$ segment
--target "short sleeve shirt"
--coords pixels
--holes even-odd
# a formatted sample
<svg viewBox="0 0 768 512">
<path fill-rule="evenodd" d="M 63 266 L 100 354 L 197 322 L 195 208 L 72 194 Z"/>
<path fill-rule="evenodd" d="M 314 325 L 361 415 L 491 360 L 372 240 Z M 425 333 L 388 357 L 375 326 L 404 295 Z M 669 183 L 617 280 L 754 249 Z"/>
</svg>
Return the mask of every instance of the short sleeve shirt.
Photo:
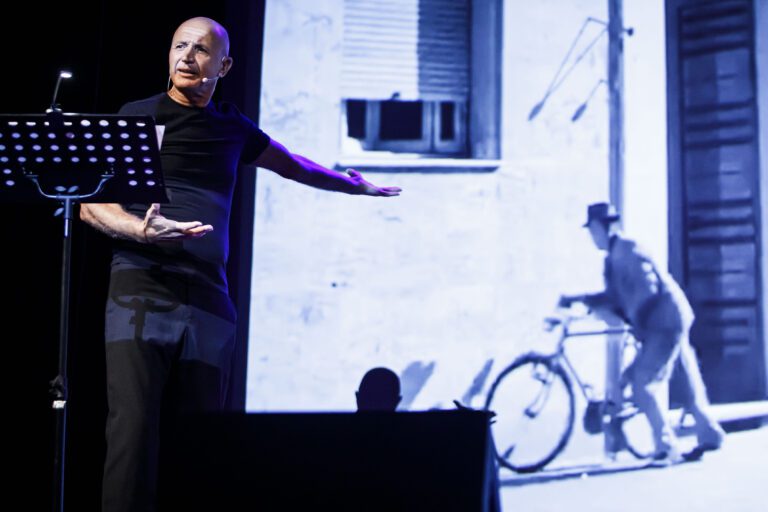
<svg viewBox="0 0 768 512">
<path fill-rule="evenodd" d="M 230 211 L 238 163 L 252 163 L 269 145 L 270 139 L 259 127 L 230 103 L 210 103 L 205 107 L 188 107 L 175 102 L 165 92 L 147 99 L 126 104 L 118 112 L 123 115 L 151 115 L 158 126 L 164 126 L 160 155 L 166 189 L 170 202 L 160 205 L 160 214 L 176 221 L 199 221 L 213 226 L 213 231 L 199 238 L 151 245 L 122 240 L 115 243 L 112 267 L 141 267 L 156 266 L 194 274 L 220 289 L 226 290 L 225 268 L 229 245 L 228 235 Z M 150 205 L 133 203 L 122 205 L 129 212 L 143 219 Z"/>
</svg>

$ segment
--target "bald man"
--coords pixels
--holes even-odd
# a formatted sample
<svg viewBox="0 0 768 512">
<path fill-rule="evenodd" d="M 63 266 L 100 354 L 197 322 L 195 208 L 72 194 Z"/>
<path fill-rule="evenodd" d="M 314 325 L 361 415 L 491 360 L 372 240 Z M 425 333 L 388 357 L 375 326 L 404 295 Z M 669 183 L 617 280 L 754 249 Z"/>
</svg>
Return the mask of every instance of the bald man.
<svg viewBox="0 0 768 512">
<path fill-rule="evenodd" d="M 242 163 L 269 169 L 283 177 L 323 190 L 381 197 L 397 196 L 400 188 L 374 186 L 353 169 L 341 174 L 293 153 L 267 135 L 229 103 L 210 101 L 217 84 L 232 68 L 227 30 L 209 18 L 193 18 L 182 23 L 174 33 L 169 53 L 169 91 L 122 106 L 121 115 L 151 115 L 164 130 L 160 156 L 170 203 L 162 204 L 82 204 L 80 219 L 115 239 L 106 312 L 106 355 L 108 414 L 106 434 L 107 442 L 102 502 L 104 512 L 155 510 L 156 499 L 161 416 L 164 427 L 179 412 L 215 412 L 224 409 L 235 333 L 235 311 L 228 294 L 225 268 L 228 252 L 228 226 L 237 166 Z"/>
</svg>

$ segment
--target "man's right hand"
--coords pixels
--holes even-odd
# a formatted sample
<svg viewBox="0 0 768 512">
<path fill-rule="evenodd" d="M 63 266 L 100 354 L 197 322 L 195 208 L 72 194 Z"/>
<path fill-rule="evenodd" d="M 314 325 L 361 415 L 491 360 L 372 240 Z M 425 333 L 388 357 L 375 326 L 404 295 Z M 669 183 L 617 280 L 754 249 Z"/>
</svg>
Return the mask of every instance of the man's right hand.
<svg viewBox="0 0 768 512">
<path fill-rule="evenodd" d="M 142 225 L 146 243 L 154 243 L 158 242 L 197 238 L 201 237 L 208 233 L 213 231 L 213 227 L 198 221 L 186 222 L 180 222 L 169 219 L 160 214 L 160 203 L 153 203 L 147 211 Z"/>
</svg>

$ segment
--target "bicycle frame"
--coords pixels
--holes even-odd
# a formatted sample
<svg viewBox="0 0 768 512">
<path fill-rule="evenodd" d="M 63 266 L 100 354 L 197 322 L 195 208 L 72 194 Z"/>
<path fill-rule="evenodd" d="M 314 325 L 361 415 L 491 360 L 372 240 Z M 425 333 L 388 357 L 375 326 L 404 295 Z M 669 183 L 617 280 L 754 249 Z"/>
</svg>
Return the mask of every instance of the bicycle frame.
<svg viewBox="0 0 768 512">
<path fill-rule="evenodd" d="M 624 335 L 622 346 L 626 345 L 626 341 L 631 335 L 631 330 L 628 326 L 582 331 L 571 331 L 571 323 L 581 318 L 577 317 L 569 316 L 564 319 L 554 318 L 547 318 L 546 321 L 550 331 L 558 327 L 560 328 L 560 335 L 555 352 L 552 356 L 568 373 L 575 381 L 583 397 L 588 401 L 592 399 L 591 392 L 592 387 L 589 383 L 584 383 L 573 365 L 570 361 L 565 351 L 565 343 L 569 338 L 598 336 L 605 335 Z"/>
</svg>

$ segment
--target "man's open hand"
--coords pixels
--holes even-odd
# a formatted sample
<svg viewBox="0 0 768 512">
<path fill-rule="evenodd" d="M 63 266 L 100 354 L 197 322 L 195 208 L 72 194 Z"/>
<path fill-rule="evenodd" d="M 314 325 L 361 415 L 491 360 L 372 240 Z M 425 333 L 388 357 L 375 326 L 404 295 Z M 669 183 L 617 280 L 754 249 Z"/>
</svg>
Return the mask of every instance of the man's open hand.
<svg viewBox="0 0 768 512">
<path fill-rule="evenodd" d="M 378 187 L 368 182 L 362 177 L 361 173 L 353 169 L 346 169 L 346 173 L 359 188 L 361 195 L 382 196 L 386 197 L 399 195 L 402 189 L 398 187 Z"/>
<path fill-rule="evenodd" d="M 153 203 L 147 211 L 143 223 L 143 228 L 145 239 L 147 243 L 154 243 L 158 242 L 197 238 L 201 237 L 208 233 L 213 231 L 212 225 L 203 225 L 200 221 L 184 222 L 180 222 L 169 219 L 160 214 L 160 203 Z"/>
</svg>

